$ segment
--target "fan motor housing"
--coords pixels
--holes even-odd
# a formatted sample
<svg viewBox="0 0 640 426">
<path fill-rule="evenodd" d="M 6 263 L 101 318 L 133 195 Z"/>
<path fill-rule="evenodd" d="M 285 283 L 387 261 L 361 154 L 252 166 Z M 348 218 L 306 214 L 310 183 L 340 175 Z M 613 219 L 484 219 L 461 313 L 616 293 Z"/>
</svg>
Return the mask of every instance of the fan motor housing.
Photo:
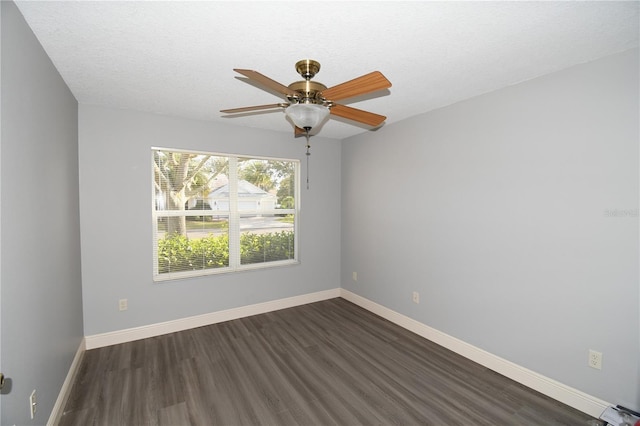
<svg viewBox="0 0 640 426">
<path fill-rule="evenodd" d="M 320 96 L 320 92 L 328 88 L 323 84 L 315 81 L 305 80 L 307 81 L 300 81 L 292 83 L 287 87 L 303 95 L 302 99 L 299 99 L 299 102 L 306 103 L 317 103 L 322 104 L 325 100 Z"/>
</svg>

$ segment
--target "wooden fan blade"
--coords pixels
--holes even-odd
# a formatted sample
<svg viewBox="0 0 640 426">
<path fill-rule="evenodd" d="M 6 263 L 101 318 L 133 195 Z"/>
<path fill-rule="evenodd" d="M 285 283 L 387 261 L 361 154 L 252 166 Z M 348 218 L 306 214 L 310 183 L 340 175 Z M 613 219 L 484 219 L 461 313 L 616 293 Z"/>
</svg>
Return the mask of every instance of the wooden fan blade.
<svg viewBox="0 0 640 426">
<path fill-rule="evenodd" d="M 373 92 L 391 87 L 392 85 L 380 71 L 375 71 L 370 73 L 349 81 L 329 88 L 321 92 L 321 96 L 327 100 L 334 101 L 340 100 L 364 94 Z"/>
<path fill-rule="evenodd" d="M 271 79 L 256 71 L 251 70 L 237 69 L 233 70 L 258 83 L 259 83 L 267 88 L 271 89 L 286 96 L 290 96 L 299 95 L 297 92 L 291 89 L 286 86 Z"/>
<path fill-rule="evenodd" d="M 230 109 L 220 110 L 220 112 L 227 113 L 232 113 L 247 112 L 251 111 L 268 109 L 279 108 L 284 108 L 288 106 L 288 104 L 282 103 L 278 103 L 276 104 L 263 105 L 255 106 L 245 107 Z"/>
<path fill-rule="evenodd" d="M 337 116 L 355 121 L 366 124 L 370 126 L 378 126 L 384 122 L 387 117 L 380 115 L 362 110 L 342 105 L 338 105 L 333 105 L 330 109 L 330 113 Z"/>
<path fill-rule="evenodd" d="M 294 132 L 294 137 L 303 136 L 301 135 L 306 135 L 306 131 L 303 129 L 296 126 L 295 125 Z"/>
</svg>

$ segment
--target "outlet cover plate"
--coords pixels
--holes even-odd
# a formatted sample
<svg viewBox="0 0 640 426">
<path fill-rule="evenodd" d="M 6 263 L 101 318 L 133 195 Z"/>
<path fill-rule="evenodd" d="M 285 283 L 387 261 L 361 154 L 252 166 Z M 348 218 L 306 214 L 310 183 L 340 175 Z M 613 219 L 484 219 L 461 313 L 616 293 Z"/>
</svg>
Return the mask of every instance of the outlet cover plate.
<svg viewBox="0 0 640 426">
<path fill-rule="evenodd" d="M 589 350 L 589 354 L 588 363 L 589 367 L 600 370 L 602 369 L 602 353 L 598 352 L 594 350 Z"/>
</svg>

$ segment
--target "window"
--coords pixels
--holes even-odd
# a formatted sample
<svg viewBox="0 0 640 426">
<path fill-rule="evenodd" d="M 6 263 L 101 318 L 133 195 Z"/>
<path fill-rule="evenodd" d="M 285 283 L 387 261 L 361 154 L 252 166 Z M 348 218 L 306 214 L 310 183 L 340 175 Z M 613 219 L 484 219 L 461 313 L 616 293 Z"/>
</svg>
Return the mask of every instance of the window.
<svg viewBox="0 0 640 426">
<path fill-rule="evenodd" d="M 248 157 L 152 148 L 153 217 L 154 231 L 153 260 L 154 280 L 157 281 L 297 263 L 297 223 L 299 198 L 297 194 L 299 169 L 299 160 Z"/>
</svg>

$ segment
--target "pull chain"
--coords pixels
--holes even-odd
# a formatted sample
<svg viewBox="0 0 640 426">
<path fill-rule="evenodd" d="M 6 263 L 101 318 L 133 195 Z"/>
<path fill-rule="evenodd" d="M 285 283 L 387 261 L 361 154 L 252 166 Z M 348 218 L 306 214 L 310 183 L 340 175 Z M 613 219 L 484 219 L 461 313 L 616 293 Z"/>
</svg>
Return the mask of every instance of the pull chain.
<svg viewBox="0 0 640 426">
<path fill-rule="evenodd" d="M 307 165 L 306 170 L 307 175 L 306 178 L 306 185 L 308 190 L 309 188 L 309 166 L 310 148 L 309 135 L 309 131 L 310 130 L 306 129 L 306 137 L 307 141 L 306 148 L 307 149 L 306 154 L 306 161 Z"/>
</svg>

